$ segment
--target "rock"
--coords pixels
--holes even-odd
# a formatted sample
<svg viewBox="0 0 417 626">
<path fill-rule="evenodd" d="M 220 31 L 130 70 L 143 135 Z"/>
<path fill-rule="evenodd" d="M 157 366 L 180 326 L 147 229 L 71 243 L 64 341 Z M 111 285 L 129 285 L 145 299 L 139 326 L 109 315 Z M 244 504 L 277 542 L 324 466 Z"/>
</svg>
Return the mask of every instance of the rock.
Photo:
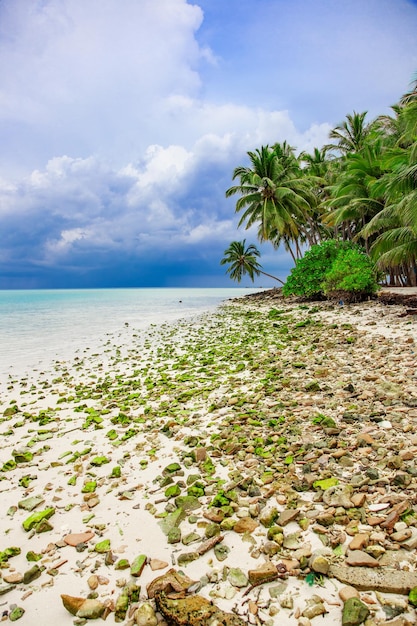
<svg viewBox="0 0 417 626">
<path fill-rule="evenodd" d="M 346 509 L 352 508 L 353 504 L 350 498 L 353 493 L 353 487 L 350 485 L 345 485 L 341 484 L 339 485 L 335 485 L 324 491 L 322 498 L 325 503 L 329 506 L 334 507 L 342 507 Z"/>
<path fill-rule="evenodd" d="M 134 619 L 137 626 L 157 626 L 158 622 L 155 612 L 152 606 L 148 603 L 142 603 L 134 613 Z"/>
<path fill-rule="evenodd" d="M 357 589 L 351 586 L 343 586 L 339 591 L 339 596 L 343 602 L 345 602 L 349 599 L 355 597 L 355 598 L 359 598 L 359 593 Z"/>
<path fill-rule="evenodd" d="M 238 520 L 232 529 L 237 533 L 242 534 L 246 532 L 252 533 L 260 524 L 254 519 L 249 517 L 245 517 Z"/>
<path fill-rule="evenodd" d="M 257 585 L 272 581 L 278 579 L 278 573 L 276 565 L 270 562 L 267 562 L 259 567 L 253 570 L 248 570 L 248 577 L 250 585 Z"/>
<path fill-rule="evenodd" d="M 30 569 L 25 572 L 23 576 L 23 582 L 24 584 L 28 584 L 34 580 L 35 580 L 40 577 L 42 573 L 45 568 L 40 566 L 36 564 Z"/>
<path fill-rule="evenodd" d="M 64 607 L 73 615 L 80 618 L 91 619 L 96 619 L 102 616 L 105 610 L 105 605 L 94 599 L 86 599 L 79 597 L 75 597 L 64 594 L 60 594 Z"/>
<path fill-rule="evenodd" d="M 110 541 L 109 539 L 106 539 L 102 541 L 97 543 L 94 547 L 94 551 L 101 554 L 110 552 L 111 548 Z"/>
<path fill-rule="evenodd" d="M 44 502 L 44 498 L 41 496 L 32 496 L 18 502 L 18 507 L 25 510 L 29 512 L 31 511 Z"/>
<path fill-rule="evenodd" d="M 48 519 L 55 514 L 55 510 L 52 506 L 44 510 L 34 513 L 27 518 L 27 519 L 23 521 L 22 525 L 25 531 L 29 531 L 31 530 L 44 519 Z"/>
<path fill-rule="evenodd" d="M 409 603 L 416 607 L 417 605 L 417 586 L 411 589 L 408 595 Z"/>
<path fill-rule="evenodd" d="M 25 611 L 22 607 L 19 607 L 17 606 L 13 608 L 9 615 L 9 620 L 12 621 L 16 621 L 22 617 L 24 615 Z"/>
<path fill-rule="evenodd" d="M 234 586 L 240 588 L 248 586 L 248 579 L 241 569 L 237 568 L 230 568 L 228 575 L 228 580 L 230 584 Z"/>
<path fill-rule="evenodd" d="M 173 624 L 177 626 L 205 626 L 209 624 L 221 624 L 224 626 L 245 626 L 246 622 L 234 614 L 225 612 L 221 610 L 211 602 L 200 596 L 194 595 L 181 599 L 169 599 L 163 592 L 159 592 L 155 596 L 156 605 L 158 610 L 169 624 Z"/>
<path fill-rule="evenodd" d="M 65 536 L 64 537 L 64 542 L 68 545 L 74 547 L 81 543 L 86 543 L 94 537 L 94 533 L 92 531 L 88 531 L 83 533 L 71 533 Z"/>
<path fill-rule="evenodd" d="M 87 583 L 90 589 L 93 590 L 97 589 L 98 585 L 99 585 L 98 576 L 96 575 L 92 575 L 87 579 Z"/>
<path fill-rule="evenodd" d="M 376 569 L 365 567 L 356 567 L 354 568 L 344 565 L 333 564 L 329 570 L 329 576 L 333 577 L 345 584 L 350 585 L 362 591 L 378 591 L 386 593 L 394 593 L 407 595 L 412 588 L 417 586 L 417 572 L 403 571 L 388 567 Z"/>
<path fill-rule="evenodd" d="M 196 583 L 184 574 L 172 568 L 169 571 L 150 582 L 147 586 L 147 590 L 148 598 L 154 598 L 155 594 L 159 592 L 163 592 L 167 593 L 175 592 L 179 593 L 187 590 Z"/>
<path fill-rule="evenodd" d="M 362 492 L 358 492 L 360 493 L 354 493 L 351 497 L 350 499 L 352 503 L 355 507 L 361 507 L 365 504 L 366 500 L 366 494 Z"/>
<path fill-rule="evenodd" d="M 355 597 L 352 597 L 345 602 L 342 613 L 342 626 L 358 626 L 364 622 L 367 618 L 370 612 L 366 605 L 359 599 Z"/>
<path fill-rule="evenodd" d="M 261 512 L 259 516 L 259 520 L 262 525 L 268 528 L 275 524 L 280 514 L 277 508 L 272 506 L 266 506 Z"/>
<path fill-rule="evenodd" d="M 4 573 L 2 577 L 4 582 L 12 584 L 17 584 L 21 582 L 22 582 L 24 577 L 22 573 L 16 572 L 12 572 L 10 573 Z"/>
<path fill-rule="evenodd" d="M 180 554 L 177 559 L 177 562 L 179 566 L 187 565 L 188 564 L 198 559 L 200 555 L 195 551 L 194 552 L 184 553 Z"/>
<path fill-rule="evenodd" d="M 167 537 L 167 540 L 168 544 L 172 544 L 179 543 L 181 540 L 181 532 L 180 528 L 176 527 L 174 527 L 169 530 Z"/>
<path fill-rule="evenodd" d="M 353 551 L 357 550 L 361 550 L 367 546 L 369 542 L 369 534 L 367 533 L 357 533 L 350 542 L 348 548 Z"/>
<path fill-rule="evenodd" d="M 309 561 L 310 568 L 315 572 L 322 574 L 327 575 L 329 570 L 330 564 L 329 560 L 323 555 L 317 554 L 313 554 Z"/>
<path fill-rule="evenodd" d="M 155 559 L 151 559 L 149 564 L 152 571 L 160 570 L 165 568 L 168 567 L 168 563 L 164 561 L 154 558 Z"/>
<path fill-rule="evenodd" d="M 400 543 L 409 539 L 412 537 L 412 530 L 408 528 L 407 528 L 395 532 L 390 535 L 390 539 L 391 541 L 400 542 Z"/>
<path fill-rule="evenodd" d="M 139 577 L 141 574 L 146 564 L 147 559 L 146 555 L 138 555 L 133 561 L 131 567 L 131 575 L 135 577 Z"/>
<path fill-rule="evenodd" d="M 283 543 L 283 547 L 287 549 L 294 550 L 295 550 L 299 549 L 302 545 L 303 541 L 299 533 L 295 532 L 297 533 L 292 533 L 284 537 Z"/>
<path fill-rule="evenodd" d="M 228 556 L 230 552 L 230 548 L 226 545 L 222 544 L 217 544 L 214 548 L 214 553 L 218 561 L 224 561 Z"/>
<path fill-rule="evenodd" d="M 285 526 L 289 523 L 297 518 L 300 512 L 299 509 L 285 509 L 285 510 L 281 512 L 276 522 L 278 526 Z"/>
<path fill-rule="evenodd" d="M 324 615 L 327 611 L 321 598 L 314 594 L 311 598 L 307 599 L 306 606 L 302 612 L 302 616 L 310 620 L 319 615 Z"/>
<path fill-rule="evenodd" d="M 354 567 L 379 567 L 380 565 L 378 561 L 373 557 L 366 553 L 360 550 L 353 550 L 348 553 L 346 560 L 347 564 Z"/>
</svg>

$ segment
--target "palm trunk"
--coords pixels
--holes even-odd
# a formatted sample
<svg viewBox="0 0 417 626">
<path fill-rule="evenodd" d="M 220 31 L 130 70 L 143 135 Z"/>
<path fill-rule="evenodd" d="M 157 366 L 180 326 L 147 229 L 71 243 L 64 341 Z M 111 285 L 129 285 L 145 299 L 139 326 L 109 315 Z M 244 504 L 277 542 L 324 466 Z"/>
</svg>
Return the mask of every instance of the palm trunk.
<svg viewBox="0 0 417 626">
<path fill-rule="evenodd" d="M 261 270 L 259 270 L 259 273 L 269 277 L 273 279 L 278 281 L 279 282 L 283 285 L 286 284 L 282 280 L 272 275 Z"/>
</svg>

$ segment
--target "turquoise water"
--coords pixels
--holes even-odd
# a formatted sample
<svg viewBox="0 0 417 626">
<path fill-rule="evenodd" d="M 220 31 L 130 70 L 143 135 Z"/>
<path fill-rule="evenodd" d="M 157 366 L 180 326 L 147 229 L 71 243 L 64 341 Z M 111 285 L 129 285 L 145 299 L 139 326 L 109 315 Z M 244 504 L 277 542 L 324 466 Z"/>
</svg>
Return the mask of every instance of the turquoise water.
<svg viewBox="0 0 417 626">
<path fill-rule="evenodd" d="M 192 317 L 215 308 L 228 299 L 260 290 L 258 289 L 228 288 L 193 289 L 189 288 L 149 289 L 44 290 L 0 290 L 0 381 L 12 376 L 21 376 L 29 374 L 35 369 L 49 366 L 56 360 L 65 360 L 72 357 L 76 352 L 87 347 L 94 348 L 103 344 L 109 336 L 122 331 L 127 326 L 139 331 L 144 330 L 151 324 L 158 324 Z"/>
</svg>

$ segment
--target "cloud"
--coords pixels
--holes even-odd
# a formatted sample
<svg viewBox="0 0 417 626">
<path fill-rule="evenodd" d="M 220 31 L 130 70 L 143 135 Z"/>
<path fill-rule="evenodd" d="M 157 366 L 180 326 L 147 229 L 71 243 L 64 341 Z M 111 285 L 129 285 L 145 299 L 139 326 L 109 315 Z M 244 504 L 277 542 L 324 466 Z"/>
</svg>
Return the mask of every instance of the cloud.
<svg viewBox="0 0 417 626">
<path fill-rule="evenodd" d="M 213 276 L 220 276 L 219 257 L 230 241 L 253 233 L 238 232 L 233 199 L 224 199 L 235 167 L 246 162 L 248 150 L 283 140 L 307 152 L 327 141 L 329 130 L 354 108 L 380 114 L 405 91 L 417 65 L 417 7 L 406 0 L 346 0 L 342 6 L 330 0 L 293 0 L 228 0 L 223 4 L 205 0 L 49 0 L 0 0 L 0 145 L 0 229 L 2 233 L 0 271 L 11 278 L 0 285 L 36 284 L 36 272 L 42 270 L 45 282 L 53 272 L 56 278 L 85 275 L 100 283 L 99 271 L 117 280 L 116 270 L 143 281 L 169 280 L 168 274 L 183 276 L 205 262 L 205 278 L 211 259 Z M 280 254 L 273 256 L 286 272 L 287 262 Z M 159 266 L 161 275 L 151 269 Z"/>
</svg>

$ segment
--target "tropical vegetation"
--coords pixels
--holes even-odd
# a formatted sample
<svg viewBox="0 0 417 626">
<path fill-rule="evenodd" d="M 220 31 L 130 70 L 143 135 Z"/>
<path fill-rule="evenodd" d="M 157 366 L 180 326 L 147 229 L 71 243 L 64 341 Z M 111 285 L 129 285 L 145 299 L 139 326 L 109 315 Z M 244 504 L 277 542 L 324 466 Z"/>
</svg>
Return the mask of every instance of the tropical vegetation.
<svg viewBox="0 0 417 626">
<path fill-rule="evenodd" d="M 232 279 L 240 283 L 244 275 L 248 275 L 253 283 L 255 277 L 261 274 L 265 275 L 276 280 L 282 284 L 285 284 L 280 279 L 263 271 L 259 262 L 260 252 L 252 243 L 246 247 L 246 240 L 241 241 L 233 241 L 224 252 L 224 256 L 220 263 L 223 265 L 228 264 L 229 266 L 226 271 Z"/>
<path fill-rule="evenodd" d="M 417 286 L 417 79 L 409 90 L 391 109 L 392 113 L 367 121 L 367 111 L 351 113 L 330 132 L 328 144 L 309 153 L 299 152 L 286 142 L 263 146 L 248 153 L 249 165 L 236 167 L 233 173 L 234 184 L 226 192 L 226 197 L 237 196 L 235 210 L 240 216 L 239 225 L 247 229 L 256 226 L 259 243 L 269 241 L 275 249 L 282 246 L 290 253 L 296 267 L 314 247 L 325 242 L 349 242 L 332 273 L 321 279 L 319 293 L 335 292 L 344 272 L 360 265 L 368 280 L 366 289 L 373 290 L 375 282 L 374 264 L 385 282 L 397 286 Z M 232 279 L 240 280 L 246 272 L 252 279 L 262 271 L 257 248 L 252 243 L 242 256 L 249 262 L 238 261 L 238 243 L 247 246 L 245 242 L 232 242 L 221 264 L 233 263 L 228 271 Z M 295 284 L 298 279 L 292 278 L 293 271 L 286 283 Z M 323 249 L 323 255 L 328 254 L 334 243 Z M 309 291 L 317 288 L 316 275 Z M 352 283 L 360 290 L 358 275 Z M 299 274 L 305 271 L 301 265 Z"/>
</svg>

